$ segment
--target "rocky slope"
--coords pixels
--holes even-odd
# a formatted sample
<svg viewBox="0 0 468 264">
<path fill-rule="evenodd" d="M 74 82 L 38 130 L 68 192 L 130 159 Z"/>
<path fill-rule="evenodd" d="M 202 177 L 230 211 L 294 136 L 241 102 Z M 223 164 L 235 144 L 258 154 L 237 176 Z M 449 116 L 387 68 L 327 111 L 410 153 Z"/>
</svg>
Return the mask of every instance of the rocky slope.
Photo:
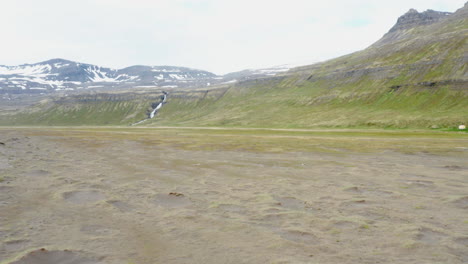
<svg viewBox="0 0 468 264">
<path fill-rule="evenodd" d="M 421 13 L 414 9 L 410 9 L 408 12 L 400 17 L 394 27 L 390 29 L 389 33 L 401 30 L 409 29 L 413 28 L 417 26 L 426 25 L 432 24 L 437 22 L 453 13 L 447 12 L 443 12 L 431 10 L 430 9 Z"/>
<path fill-rule="evenodd" d="M 326 62 L 299 68 L 295 71 L 308 75 L 309 81 L 313 81 L 320 77 L 335 78 L 351 80 L 360 78 L 364 76 L 374 80 L 381 80 L 386 82 L 405 85 L 436 81 L 456 80 L 464 82 L 468 79 L 466 68 L 468 60 L 466 52 L 467 48 L 468 22 L 467 5 L 452 14 L 429 10 L 421 13 L 411 10 L 399 18 L 395 26 L 379 40 L 367 49 Z"/>
</svg>

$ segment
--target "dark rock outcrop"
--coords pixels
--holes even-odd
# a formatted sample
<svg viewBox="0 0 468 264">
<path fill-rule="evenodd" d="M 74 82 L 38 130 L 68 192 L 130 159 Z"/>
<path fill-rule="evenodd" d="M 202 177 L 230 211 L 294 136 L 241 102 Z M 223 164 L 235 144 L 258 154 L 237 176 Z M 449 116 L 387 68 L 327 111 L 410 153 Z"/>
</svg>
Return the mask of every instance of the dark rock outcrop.
<svg viewBox="0 0 468 264">
<path fill-rule="evenodd" d="M 448 12 L 444 12 L 429 10 L 420 13 L 414 9 L 410 9 L 408 12 L 398 18 L 397 22 L 388 32 L 393 32 L 399 30 L 404 30 L 412 28 L 416 26 L 426 25 L 435 23 L 453 13 Z"/>
</svg>

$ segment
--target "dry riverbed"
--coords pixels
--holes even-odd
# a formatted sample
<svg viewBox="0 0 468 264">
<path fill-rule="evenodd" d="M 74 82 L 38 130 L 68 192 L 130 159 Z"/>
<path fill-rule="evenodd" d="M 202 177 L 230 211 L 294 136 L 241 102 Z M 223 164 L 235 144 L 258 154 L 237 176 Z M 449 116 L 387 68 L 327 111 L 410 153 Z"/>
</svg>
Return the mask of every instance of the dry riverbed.
<svg viewBox="0 0 468 264">
<path fill-rule="evenodd" d="M 468 263 L 468 134 L 452 132 L 396 131 L 295 131 L 166 128 L 0 128 L 0 263 L 29 264 L 64 263 L 82 264 L 109 263 L 141 264 L 164 263 Z"/>
</svg>

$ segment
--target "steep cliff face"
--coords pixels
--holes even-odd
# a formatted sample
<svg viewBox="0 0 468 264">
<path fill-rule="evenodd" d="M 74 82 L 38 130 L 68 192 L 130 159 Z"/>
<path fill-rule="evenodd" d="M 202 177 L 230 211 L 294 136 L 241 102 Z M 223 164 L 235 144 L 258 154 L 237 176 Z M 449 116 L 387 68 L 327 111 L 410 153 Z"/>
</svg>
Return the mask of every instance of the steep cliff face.
<svg viewBox="0 0 468 264">
<path fill-rule="evenodd" d="M 416 26 L 427 25 L 435 23 L 445 18 L 453 13 L 447 12 L 441 12 L 432 10 L 428 10 L 420 13 L 414 9 L 410 9 L 407 13 L 398 18 L 397 23 L 390 29 L 389 33 L 400 30 L 405 30 L 416 27 Z"/>
<path fill-rule="evenodd" d="M 463 12 L 463 8 L 457 11 L 457 16 L 449 12 L 441 12 L 432 10 L 428 10 L 421 13 L 414 9 L 411 9 L 406 13 L 400 17 L 398 19 L 395 25 L 378 41 L 373 45 L 374 47 L 379 46 L 395 43 L 399 41 L 406 40 L 417 37 L 427 26 L 431 25 L 436 24 L 436 29 L 434 33 L 437 33 L 437 27 L 444 23 L 449 23 L 455 19 L 460 19 L 459 14 Z"/>
</svg>

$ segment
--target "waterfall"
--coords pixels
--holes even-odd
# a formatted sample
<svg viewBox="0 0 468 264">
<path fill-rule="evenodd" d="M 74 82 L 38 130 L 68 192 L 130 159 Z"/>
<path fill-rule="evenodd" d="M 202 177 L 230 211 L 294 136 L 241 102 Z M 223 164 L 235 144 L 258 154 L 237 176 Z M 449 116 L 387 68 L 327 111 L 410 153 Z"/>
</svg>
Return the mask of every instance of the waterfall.
<svg viewBox="0 0 468 264">
<path fill-rule="evenodd" d="M 140 124 L 150 119 L 154 118 L 154 117 L 159 110 L 160 109 L 162 108 L 163 104 L 165 104 L 167 100 L 167 97 L 168 93 L 164 91 L 163 90 L 163 95 L 158 104 L 152 110 L 149 114 L 148 117 L 142 120 L 132 124 L 130 125 L 132 126 Z M 151 104 L 154 105 L 154 104 L 155 103 Z"/>
</svg>

